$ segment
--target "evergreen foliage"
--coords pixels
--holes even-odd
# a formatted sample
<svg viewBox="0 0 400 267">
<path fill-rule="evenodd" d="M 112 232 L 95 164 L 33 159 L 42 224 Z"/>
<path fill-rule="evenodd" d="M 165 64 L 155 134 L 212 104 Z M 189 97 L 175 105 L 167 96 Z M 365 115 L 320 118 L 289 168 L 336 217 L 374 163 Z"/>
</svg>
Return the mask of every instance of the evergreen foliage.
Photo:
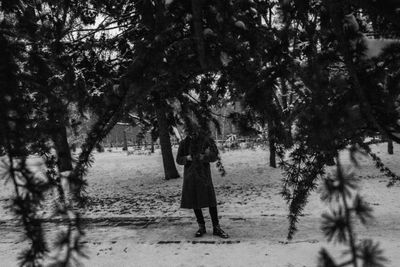
<svg viewBox="0 0 400 267">
<path fill-rule="evenodd" d="M 348 248 L 344 255 L 350 255 L 350 259 L 341 263 L 335 263 L 334 259 L 329 254 L 325 249 L 320 250 L 319 262 L 318 266 L 322 267 L 343 266 L 359 266 L 360 262 L 362 266 L 383 266 L 387 260 L 383 255 L 383 251 L 380 249 L 378 244 L 369 239 L 358 241 L 356 235 L 354 227 L 356 218 L 365 226 L 372 217 L 372 210 L 359 194 L 354 192 L 357 188 L 357 184 L 352 174 L 345 171 L 337 159 L 337 167 L 336 172 L 333 176 L 329 176 L 323 179 L 323 190 L 322 199 L 334 207 L 329 213 L 323 213 L 322 230 L 329 241 L 345 244 Z"/>
<path fill-rule="evenodd" d="M 287 29 L 293 29 L 293 49 L 293 62 L 301 62 L 292 65 L 294 77 L 300 80 L 296 89 L 299 100 L 298 112 L 295 121 L 296 128 L 293 140 L 294 144 L 288 157 L 281 153 L 281 158 L 285 173 L 283 194 L 289 203 L 289 215 L 290 225 L 288 238 L 291 238 L 295 230 L 295 225 L 311 191 L 315 189 L 318 178 L 324 177 L 324 166 L 332 162 L 339 152 L 347 147 L 361 147 L 370 152 L 364 139 L 369 136 L 374 136 L 380 133 L 396 141 L 399 115 L 396 110 L 396 102 L 399 95 L 397 77 L 398 68 L 386 67 L 398 62 L 391 59 L 396 57 L 396 41 L 391 43 L 376 56 L 370 57 L 369 40 L 364 36 L 364 31 L 375 31 L 373 25 L 378 24 L 375 16 L 381 13 L 379 9 L 371 9 L 355 1 L 350 5 L 345 1 L 285 1 L 282 6 L 283 17 L 287 18 L 283 22 Z M 393 180 L 397 176 L 387 169 L 382 170 Z"/>
<path fill-rule="evenodd" d="M 81 174 L 88 165 L 88 160 L 83 161 L 81 156 L 72 175 L 63 171 L 71 168 L 60 164 L 63 157 L 58 141 L 66 141 L 66 135 L 60 137 L 60 130 L 69 127 L 70 105 L 74 105 L 83 111 L 89 107 L 87 103 L 91 97 L 84 84 L 85 78 L 77 68 L 82 52 L 68 37 L 76 23 L 86 19 L 86 14 L 78 14 L 84 6 L 72 1 L 1 1 L 1 23 L 0 21 L 2 56 L 1 67 L 2 71 L 1 82 L 1 145 L 8 157 L 3 159 L 7 170 L 5 177 L 13 186 L 15 191 L 12 209 L 24 227 L 29 247 L 22 252 L 19 258 L 21 266 L 41 266 L 43 260 L 53 248 L 59 252 L 53 263 L 58 266 L 68 266 L 83 255 L 81 239 L 83 232 L 75 205 L 69 195 L 70 190 L 63 185 L 64 179 L 72 190 L 72 195 L 79 196 L 85 181 L 75 174 Z M 53 195 L 57 207 L 52 214 L 53 217 L 61 217 L 66 222 L 65 229 L 59 233 L 55 244 L 49 244 L 45 238 L 42 226 L 43 219 L 38 212 L 49 195 Z M 42 158 L 47 170 L 43 178 L 32 171 L 30 165 L 35 156 Z M 62 148 L 64 153 L 70 153 L 66 142 L 67 147 Z M 67 157 L 67 164 L 71 164 L 71 157 Z"/>
</svg>

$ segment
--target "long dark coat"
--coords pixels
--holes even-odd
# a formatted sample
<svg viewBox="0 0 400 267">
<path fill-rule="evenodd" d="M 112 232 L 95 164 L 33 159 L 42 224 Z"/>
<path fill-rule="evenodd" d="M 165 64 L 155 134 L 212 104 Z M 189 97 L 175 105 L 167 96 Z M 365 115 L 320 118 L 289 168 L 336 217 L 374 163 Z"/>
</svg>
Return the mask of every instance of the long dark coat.
<svg viewBox="0 0 400 267">
<path fill-rule="evenodd" d="M 181 165 L 184 165 L 184 175 L 182 191 L 181 208 L 192 209 L 198 209 L 206 207 L 215 207 L 217 206 L 215 194 L 211 176 L 210 162 L 215 162 L 218 157 L 218 150 L 214 142 L 211 138 L 207 138 L 202 141 L 195 141 L 191 138 L 187 137 L 180 143 L 177 155 L 176 162 Z M 209 149 L 209 153 L 201 160 L 195 155 L 204 154 L 207 148 Z M 193 161 L 188 161 L 185 157 L 189 155 L 192 155 Z"/>
</svg>

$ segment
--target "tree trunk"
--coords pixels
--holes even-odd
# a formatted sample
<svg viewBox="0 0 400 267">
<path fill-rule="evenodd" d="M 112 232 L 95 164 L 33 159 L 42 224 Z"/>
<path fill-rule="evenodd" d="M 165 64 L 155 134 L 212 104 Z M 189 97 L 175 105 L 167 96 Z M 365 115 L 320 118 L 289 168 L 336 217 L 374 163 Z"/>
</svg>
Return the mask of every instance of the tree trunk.
<svg viewBox="0 0 400 267">
<path fill-rule="evenodd" d="M 390 140 L 388 142 L 388 154 L 392 154 L 390 155 L 394 154 L 393 147 L 393 142 L 394 141 Z"/>
<path fill-rule="evenodd" d="M 122 150 L 125 151 L 129 150 L 128 149 L 127 142 L 126 132 L 127 131 L 123 130 L 123 146 Z"/>
<path fill-rule="evenodd" d="M 169 130 L 169 126 L 167 120 L 166 114 L 162 107 L 159 107 L 156 111 L 157 118 L 158 122 L 160 143 L 162 155 L 164 171 L 166 180 L 177 178 L 181 177 L 180 176 L 177 170 L 172 152 L 170 137 Z"/>
<path fill-rule="evenodd" d="M 273 127 L 273 124 L 270 122 L 268 125 L 268 133 L 269 149 L 270 153 L 269 158 L 269 163 L 270 167 L 276 168 L 276 152 L 275 139 Z"/>
<path fill-rule="evenodd" d="M 288 126 L 287 124 L 286 133 L 286 137 L 285 139 L 287 148 L 288 147 L 292 147 L 294 143 L 292 135 L 292 128 L 290 124 Z"/>
<path fill-rule="evenodd" d="M 72 170 L 72 159 L 70 150 L 67 138 L 67 131 L 65 126 L 60 125 L 55 129 L 55 133 L 53 135 L 53 139 L 57 153 L 58 159 L 58 163 L 57 161 L 58 167 L 60 172 Z"/>
<path fill-rule="evenodd" d="M 151 153 L 154 153 L 155 151 L 154 145 L 154 141 L 152 139 L 151 142 Z"/>
<path fill-rule="evenodd" d="M 202 14 L 202 2 L 204 1 L 198 0 L 192 0 L 191 2 L 192 6 L 193 22 L 194 33 L 194 37 L 197 47 L 198 59 L 201 67 L 204 71 L 206 69 L 205 50 L 204 45 L 203 32 L 203 28 L 202 21 L 203 23 Z"/>
<path fill-rule="evenodd" d="M 275 144 L 273 140 L 269 140 L 270 155 L 269 160 L 270 167 L 276 168 L 277 167 L 276 164 L 276 149 Z"/>
</svg>

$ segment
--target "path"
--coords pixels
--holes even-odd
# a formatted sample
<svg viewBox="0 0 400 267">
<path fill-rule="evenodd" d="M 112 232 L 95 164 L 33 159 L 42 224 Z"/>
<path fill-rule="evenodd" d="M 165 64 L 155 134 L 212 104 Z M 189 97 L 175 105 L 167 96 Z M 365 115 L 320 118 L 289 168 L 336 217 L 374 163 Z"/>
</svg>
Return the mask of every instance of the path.
<svg viewBox="0 0 400 267">
<path fill-rule="evenodd" d="M 231 235 L 230 239 L 224 240 L 213 236 L 208 222 L 208 233 L 202 238 L 192 238 L 196 225 L 191 217 L 167 217 L 163 218 L 133 217 L 89 218 L 83 219 L 87 234 L 85 244 L 89 253 L 90 259 L 84 260 L 85 266 L 281 266 L 289 267 L 316 266 L 317 254 L 321 247 L 327 247 L 335 255 L 340 255 L 343 247 L 336 247 L 326 243 L 319 229 L 320 223 L 319 218 L 308 216 L 303 217 L 299 227 L 299 231 L 294 240 L 288 242 L 285 238 L 287 231 L 287 219 L 283 216 L 261 216 L 252 218 L 236 217 L 229 217 L 221 218 L 224 228 Z M 360 226 L 356 228 L 360 238 L 371 238 L 380 242 L 385 251 L 385 255 L 392 261 L 387 266 L 398 266 L 400 259 L 398 252 L 400 248 L 400 226 L 397 222 L 400 218 L 398 215 L 374 221 L 367 229 Z M 15 259 L 22 246 L 16 237 L 21 234 L 13 220 L 0 221 L 0 234 L 2 238 L 0 242 L 0 258 L 1 266 L 15 266 Z M 59 222 L 51 221 L 46 223 L 46 233 L 51 235 L 54 229 L 60 226 Z"/>
</svg>

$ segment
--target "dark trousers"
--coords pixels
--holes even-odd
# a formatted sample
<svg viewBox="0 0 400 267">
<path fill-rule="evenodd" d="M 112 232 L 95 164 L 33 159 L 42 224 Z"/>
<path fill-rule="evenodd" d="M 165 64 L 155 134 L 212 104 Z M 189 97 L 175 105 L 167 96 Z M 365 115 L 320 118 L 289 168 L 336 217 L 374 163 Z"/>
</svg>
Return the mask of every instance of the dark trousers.
<svg viewBox="0 0 400 267">
<path fill-rule="evenodd" d="M 219 224 L 218 216 L 217 207 L 209 207 L 209 211 L 211 218 L 213 226 L 214 227 L 218 226 Z M 196 216 L 197 221 L 199 225 L 204 225 L 205 223 L 203 214 L 201 209 L 194 209 L 194 212 Z"/>
</svg>

